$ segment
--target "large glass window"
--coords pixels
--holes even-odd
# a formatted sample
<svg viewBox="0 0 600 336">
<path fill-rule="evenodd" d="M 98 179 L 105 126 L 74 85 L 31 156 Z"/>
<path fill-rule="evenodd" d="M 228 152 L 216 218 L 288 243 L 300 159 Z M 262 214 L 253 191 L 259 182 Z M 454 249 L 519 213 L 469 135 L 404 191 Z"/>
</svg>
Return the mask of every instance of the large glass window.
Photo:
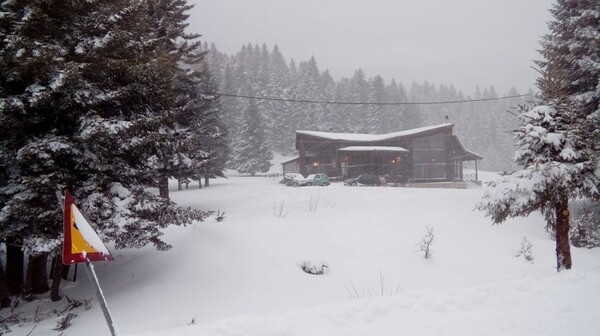
<svg viewBox="0 0 600 336">
<path fill-rule="evenodd" d="M 445 135 L 433 135 L 433 136 L 417 138 L 413 139 L 413 149 L 412 153 L 413 159 L 413 178 L 418 179 L 446 179 L 446 160 L 445 139 Z"/>
</svg>

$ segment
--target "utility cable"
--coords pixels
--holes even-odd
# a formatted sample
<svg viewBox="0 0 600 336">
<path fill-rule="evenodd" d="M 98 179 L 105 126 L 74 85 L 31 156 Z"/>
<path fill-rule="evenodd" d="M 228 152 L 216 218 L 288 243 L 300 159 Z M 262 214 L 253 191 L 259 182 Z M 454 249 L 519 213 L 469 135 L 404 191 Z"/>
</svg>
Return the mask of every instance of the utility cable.
<svg viewBox="0 0 600 336">
<path fill-rule="evenodd" d="M 529 94 L 525 94 L 508 96 L 491 98 L 470 99 L 458 100 L 437 101 L 419 102 L 384 102 L 380 103 L 376 102 L 354 102 L 332 101 L 297 99 L 292 99 L 272 97 L 242 95 L 217 92 L 201 91 L 198 93 L 203 94 L 228 97 L 248 99 L 298 103 L 318 104 L 337 105 L 377 105 L 381 106 L 402 105 L 434 105 L 453 104 L 477 102 L 504 100 L 532 96 Z"/>
</svg>

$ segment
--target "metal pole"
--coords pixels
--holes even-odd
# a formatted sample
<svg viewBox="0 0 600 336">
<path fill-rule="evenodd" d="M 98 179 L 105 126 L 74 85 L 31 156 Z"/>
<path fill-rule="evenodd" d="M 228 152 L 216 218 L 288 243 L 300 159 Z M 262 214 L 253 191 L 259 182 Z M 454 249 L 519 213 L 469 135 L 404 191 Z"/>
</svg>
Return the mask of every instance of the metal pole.
<svg viewBox="0 0 600 336">
<path fill-rule="evenodd" d="M 94 267 L 91 262 L 85 262 L 85 268 L 89 279 L 100 302 L 101 307 L 105 318 L 109 327 L 112 336 L 119 336 L 116 325 L 113 320 L 109 310 L 95 272 Z"/>
</svg>

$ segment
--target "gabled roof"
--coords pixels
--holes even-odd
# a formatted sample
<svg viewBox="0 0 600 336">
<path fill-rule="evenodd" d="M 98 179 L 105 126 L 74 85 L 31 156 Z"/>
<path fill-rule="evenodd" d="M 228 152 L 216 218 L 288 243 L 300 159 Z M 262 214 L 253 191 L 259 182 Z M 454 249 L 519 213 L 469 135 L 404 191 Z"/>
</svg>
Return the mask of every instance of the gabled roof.
<svg viewBox="0 0 600 336">
<path fill-rule="evenodd" d="M 452 160 L 469 161 L 473 161 L 483 159 L 483 156 L 480 155 L 474 152 L 467 150 L 464 146 L 460 141 L 457 136 L 454 135 L 452 138 L 458 146 L 459 148 L 462 152 L 459 153 L 451 158 Z"/>
<path fill-rule="evenodd" d="M 354 152 L 376 151 L 398 152 L 410 152 L 406 149 L 401 147 L 385 146 L 347 146 L 349 147 L 345 147 L 338 149 L 339 151 Z"/>
<path fill-rule="evenodd" d="M 452 123 L 439 124 L 441 125 L 430 126 L 412 129 L 397 132 L 382 134 L 371 134 L 349 133 L 338 133 L 315 131 L 301 130 L 297 130 L 296 133 L 330 140 L 353 141 L 379 141 L 414 135 L 427 132 L 434 130 L 453 127 Z"/>
</svg>

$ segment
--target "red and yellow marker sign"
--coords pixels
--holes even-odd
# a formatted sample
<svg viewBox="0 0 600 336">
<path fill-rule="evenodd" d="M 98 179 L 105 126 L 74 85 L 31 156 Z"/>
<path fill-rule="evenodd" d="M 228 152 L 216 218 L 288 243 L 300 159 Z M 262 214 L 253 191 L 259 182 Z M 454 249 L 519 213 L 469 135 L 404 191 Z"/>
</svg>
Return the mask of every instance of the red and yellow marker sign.
<svg viewBox="0 0 600 336">
<path fill-rule="evenodd" d="M 73 197 L 65 190 L 64 209 L 64 235 L 63 254 L 62 258 L 63 264 L 67 265 L 84 262 L 95 261 L 114 260 L 112 256 L 100 238 L 76 206 Z"/>
</svg>

